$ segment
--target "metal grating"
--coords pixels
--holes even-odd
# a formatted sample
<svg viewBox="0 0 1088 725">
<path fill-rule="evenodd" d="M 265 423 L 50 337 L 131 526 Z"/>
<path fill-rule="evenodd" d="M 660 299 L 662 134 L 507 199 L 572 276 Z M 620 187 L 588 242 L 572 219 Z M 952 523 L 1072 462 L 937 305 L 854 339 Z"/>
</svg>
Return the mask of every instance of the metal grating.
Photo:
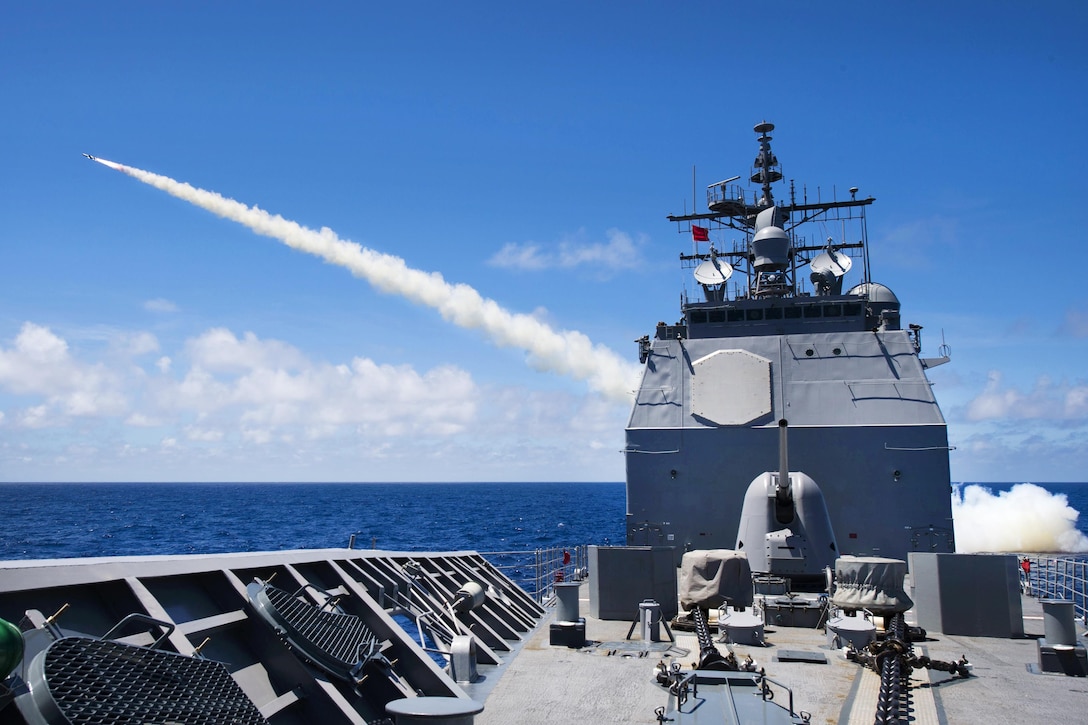
<svg viewBox="0 0 1088 725">
<path fill-rule="evenodd" d="M 279 588 L 266 584 L 263 592 L 275 611 L 275 616 L 299 638 L 325 655 L 322 660 L 334 660 L 346 673 L 359 663 L 377 654 L 380 647 L 378 640 L 359 617 L 345 613 L 323 610 Z"/>
<path fill-rule="evenodd" d="M 143 725 L 147 723 L 184 723 L 188 725 L 259 725 L 267 723 L 253 703 L 245 695 L 222 663 L 110 641 L 67 636 L 51 644 L 35 661 L 35 670 L 40 665 L 41 679 L 32 678 L 30 687 L 36 705 L 48 723 L 79 725 Z"/>
</svg>

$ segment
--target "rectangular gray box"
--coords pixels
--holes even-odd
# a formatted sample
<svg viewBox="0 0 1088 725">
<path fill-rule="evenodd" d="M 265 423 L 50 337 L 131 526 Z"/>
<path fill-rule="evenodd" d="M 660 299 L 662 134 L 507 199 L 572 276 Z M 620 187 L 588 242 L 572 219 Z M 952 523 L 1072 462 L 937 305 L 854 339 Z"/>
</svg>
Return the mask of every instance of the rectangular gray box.
<svg viewBox="0 0 1088 725">
<path fill-rule="evenodd" d="M 678 612 L 677 571 L 674 546 L 616 547 L 590 546 L 588 554 L 589 564 L 590 616 L 604 620 L 636 621 L 639 617 L 639 605 L 643 600 L 652 599 L 660 603 L 662 617 L 670 621 Z"/>
<path fill-rule="evenodd" d="M 1017 557 L 1013 555 L 928 553 L 912 552 L 907 555 L 911 584 L 911 597 L 914 601 L 918 625 L 927 630 L 956 635 L 1011 638 L 1024 636 L 1023 615 L 1019 587 L 1019 571 Z"/>
</svg>

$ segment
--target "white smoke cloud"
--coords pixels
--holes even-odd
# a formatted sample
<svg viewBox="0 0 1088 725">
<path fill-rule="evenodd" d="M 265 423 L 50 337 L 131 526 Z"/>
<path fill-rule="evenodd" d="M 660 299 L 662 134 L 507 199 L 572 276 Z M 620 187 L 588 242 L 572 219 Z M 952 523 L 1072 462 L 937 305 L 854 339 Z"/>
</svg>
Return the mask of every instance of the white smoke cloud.
<svg viewBox="0 0 1088 725">
<path fill-rule="evenodd" d="M 320 257 L 347 270 L 381 290 L 436 309 L 445 319 L 461 327 L 482 330 L 497 346 L 523 349 L 533 367 L 585 381 L 591 388 L 617 401 L 627 401 L 637 382 L 638 367 L 602 345 L 595 345 L 582 333 L 569 330 L 557 331 L 530 315 L 509 312 L 467 285 L 447 283 L 438 272 L 426 272 L 408 267 L 403 259 L 378 252 L 339 238 L 330 228 L 314 230 L 265 211 L 163 176 L 102 159 L 96 159 L 101 163 L 222 217 L 244 225 L 259 234 L 277 239 L 291 247 Z"/>
<path fill-rule="evenodd" d="M 955 486 L 952 504 L 957 551 L 961 553 L 986 552 L 1063 552 L 1068 553 L 1088 551 L 1088 538 L 1075 527 L 1079 513 L 1068 505 L 1067 497 L 1060 494 L 1053 494 L 1036 485 L 1023 483 L 996 494 L 989 488 L 979 485 Z"/>
</svg>

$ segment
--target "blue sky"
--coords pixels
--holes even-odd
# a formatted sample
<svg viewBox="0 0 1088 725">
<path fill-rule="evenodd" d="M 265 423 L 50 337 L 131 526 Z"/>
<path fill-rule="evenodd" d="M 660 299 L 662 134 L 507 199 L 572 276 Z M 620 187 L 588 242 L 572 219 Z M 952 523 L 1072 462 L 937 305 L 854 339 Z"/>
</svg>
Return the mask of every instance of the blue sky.
<svg viewBox="0 0 1088 725">
<path fill-rule="evenodd" d="M 623 430 L 631 403 L 477 329 L 453 325 L 438 312 L 80 157 L 85 152 L 184 181 L 395 257 L 558 331 L 574 331 L 636 365 L 636 340 L 660 320 L 677 321 L 684 277 L 676 258 L 687 242 L 664 217 L 691 209 L 692 167 L 699 186 L 747 171 L 757 148 L 751 126 L 765 118 L 777 124 L 774 147 L 787 177 L 827 192 L 857 186 L 877 199 L 868 216 L 873 275 L 903 300 L 904 320 L 924 325 L 925 354 L 934 356 L 943 332 L 954 361 L 930 372 L 950 429 L 954 481 L 1088 480 L 1088 293 L 1075 268 L 1085 236 L 1075 217 L 1086 196 L 1086 8 L 1080 3 L 603 3 L 300 3 L 9 3 L 0 13 L 0 91 L 5 158 L 0 173 L 0 481 L 128 480 L 623 480 Z"/>
</svg>

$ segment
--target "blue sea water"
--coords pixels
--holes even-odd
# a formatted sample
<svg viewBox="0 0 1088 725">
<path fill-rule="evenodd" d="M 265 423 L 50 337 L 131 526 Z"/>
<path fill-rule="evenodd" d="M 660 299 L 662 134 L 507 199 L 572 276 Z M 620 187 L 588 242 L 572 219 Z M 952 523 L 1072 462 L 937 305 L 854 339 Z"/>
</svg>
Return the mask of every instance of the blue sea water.
<svg viewBox="0 0 1088 725">
<path fill-rule="evenodd" d="M 0 560 L 155 554 L 195 554 L 346 546 L 352 533 L 358 534 L 356 547 L 406 551 L 458 550 L 519 551 L 584 544 L 619 545 L 624 543 L 625 492 L 623 483 L 293 484 L 165 484 L 82 483 L 78 484 L 0 484 L 7 516 L 0 530 Z M 1051 493 L 1064 495 L 1072 507 L 1081 513 L 1076 527 L 1088 535 L 1088 483 L 1036 483 Z M 1013 484 L 982 484 L 997 492 L 1010 489 Z"/>
<path fill-rule="evenodd" d="M 155 554 L 195 554 L 311 548 L 346 547 L 352 534 L 357 534 L 356 547 L 403 551 L 463 550 L 518 551 L 583 544 L 616 545 L 624 543 L 625 492 L 623 483 L 289 484 L 185 484 L 82 483 L 76 484 L 0 484 L 7 515 L 0 529 L 0 560 Z"/>
</svg>

